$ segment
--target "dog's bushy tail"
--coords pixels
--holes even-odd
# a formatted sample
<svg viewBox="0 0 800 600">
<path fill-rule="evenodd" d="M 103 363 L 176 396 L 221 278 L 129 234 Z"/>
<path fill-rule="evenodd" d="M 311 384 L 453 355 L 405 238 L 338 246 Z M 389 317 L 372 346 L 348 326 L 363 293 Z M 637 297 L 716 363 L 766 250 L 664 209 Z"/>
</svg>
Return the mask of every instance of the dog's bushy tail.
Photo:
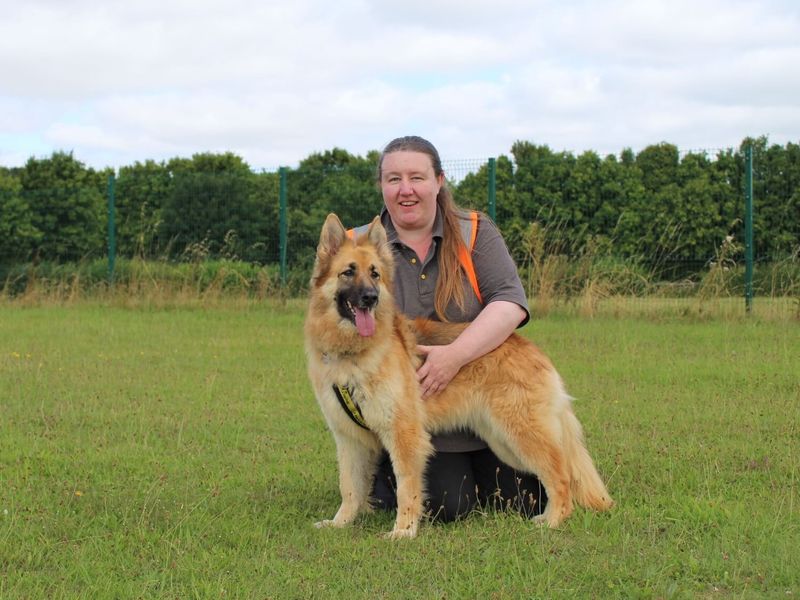
<svg viewBox="0 0 800 600">
<path fill-rule="evenodd" d="M 607 510 L 613 506 L 613 501 L 594 464 L 584 444 L 584 438 L 582 426 L 573 412 L 571 406 L 571 399 L 564 389 L 563 384 L 559 381 L 560 392 L 566 405 L 565 409 L 561 412 L 562 428 L 565 452 L 571 471 L 571 491 L 575 502 L 584 507 L 600 511 Z"/>
</svg>

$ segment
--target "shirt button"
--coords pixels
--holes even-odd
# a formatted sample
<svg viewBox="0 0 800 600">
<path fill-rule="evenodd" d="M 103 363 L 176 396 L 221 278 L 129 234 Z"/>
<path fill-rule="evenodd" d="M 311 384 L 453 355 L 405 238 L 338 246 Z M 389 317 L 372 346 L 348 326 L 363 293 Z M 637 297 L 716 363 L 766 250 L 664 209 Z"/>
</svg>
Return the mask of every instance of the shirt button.
<svg viewBox="0 0 800 600">
<path fill-rule="evenodd" d="M 426 276 L 423 272 L 423 274 L 421 274 L 420 278 L 423 280 L 427 279 L 426 278 Z"/>
<path fill-rule="evenodd" d="M 417 259 L 415 258 L 411 258 L 410 262 L 412 263 L 410 264 L 415 264 L 417 263 Z"/>
</svg>

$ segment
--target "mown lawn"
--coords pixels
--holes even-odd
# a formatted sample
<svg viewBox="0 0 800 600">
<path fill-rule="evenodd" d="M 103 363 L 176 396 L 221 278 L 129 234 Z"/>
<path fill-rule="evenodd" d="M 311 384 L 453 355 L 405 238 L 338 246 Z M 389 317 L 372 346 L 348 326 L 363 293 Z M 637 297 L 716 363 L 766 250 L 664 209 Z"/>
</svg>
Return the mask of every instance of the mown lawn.
<svg viewBox="0 0 800 600">
<path fill-rule="evenodd" d="M 453 525 L 425 525 L 416 541 L 388 542 L 380 534 L 391 527 L 392 514 L 371 514 L 349 530 L 314 530 L 312 522 L 333 515 L 339 503 L 333 445 L 307 383 L 302 345 L 302 304 L 217 308 L 129 309 L 82 302 L 66 307 L 0 307 L 0 598 L 573 598 L 793 597 L 800 594 L 800 491 L 800 327 L 796 321 L 695 320 L 553 317 L 532 322 L 523 330 L 554 358 L 572 393 L 592 451 L 618 505 L 609 513 L 596 515 L 580 509 L 558 531 L 542 530 L 516 516 L 486 513 Z"/>
</svg>

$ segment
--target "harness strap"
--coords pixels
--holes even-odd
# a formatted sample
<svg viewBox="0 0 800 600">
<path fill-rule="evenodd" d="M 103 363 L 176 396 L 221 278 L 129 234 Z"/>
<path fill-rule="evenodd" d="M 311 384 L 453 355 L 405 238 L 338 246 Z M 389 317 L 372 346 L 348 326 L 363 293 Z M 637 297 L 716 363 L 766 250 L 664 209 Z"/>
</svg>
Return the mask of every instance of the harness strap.
<svg viewBox="0 0 800 600">
<path fill-rule="evenodd" d="M 461 228 L 462 239 L 464 243 L 459 246 L 459 253 L 458 258 L 461 266 L 479 302 L 483 304 L 477 276 L 472 258 L 472 254 L 477 236 L 479 217 L 478 211 L 469 211 L 469 220 L 463 220 Z M 366 224 L 358 227 L 347 230 L 347 236 L 354 241 L 358 236 L 366 232 L 370 225 Z"/>
<path fill-rule="evenodd" d="M 352 421 L 363 428 L 369 430 L 359 407 L 352 397 L 352 389 L 333 384 L 333 391 L 343 410 Z"/>
</svg>

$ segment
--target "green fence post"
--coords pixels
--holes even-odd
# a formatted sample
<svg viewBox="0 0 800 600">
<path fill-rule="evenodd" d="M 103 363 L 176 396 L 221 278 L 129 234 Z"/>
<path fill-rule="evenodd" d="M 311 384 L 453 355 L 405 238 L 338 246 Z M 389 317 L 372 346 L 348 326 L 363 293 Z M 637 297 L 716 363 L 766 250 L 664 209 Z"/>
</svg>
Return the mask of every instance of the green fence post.
<svg viewBox="0 0 800 600">
<path fill-rule="evenodd" d="M 280 259 L 280 275 L 281 285 L 285 287 L 287 274 L 287 192 L 287 171 L 286 167 L 280 167 L 279 172 L 280 185 L 279 192 L 279 237 Z"/>
<path fill-rule="evenodd" d="M 492 221 L 496 221 L 496 162 L 495 158 L 489 158 L 488 163 L 488 213 Z"/>
<path fill-rule="evenodd" d="M 108 175 L 108 190 L 107 194 L 108 206 L 107 226 L 108 230 L 108 280 L 109 284 L 114 284 L 116 248 L 115 223 L 115 175 L 113 172 Z"/>
<path fill-rule="evenodd" d="M 753 229 L 753 156 L 752 145 L 748 145 L 745 151 L 745 267 L 745 291 L 746 313 L 752 313 L 753 295 L 753 270 L 754 266 Z"/>
</svg>

